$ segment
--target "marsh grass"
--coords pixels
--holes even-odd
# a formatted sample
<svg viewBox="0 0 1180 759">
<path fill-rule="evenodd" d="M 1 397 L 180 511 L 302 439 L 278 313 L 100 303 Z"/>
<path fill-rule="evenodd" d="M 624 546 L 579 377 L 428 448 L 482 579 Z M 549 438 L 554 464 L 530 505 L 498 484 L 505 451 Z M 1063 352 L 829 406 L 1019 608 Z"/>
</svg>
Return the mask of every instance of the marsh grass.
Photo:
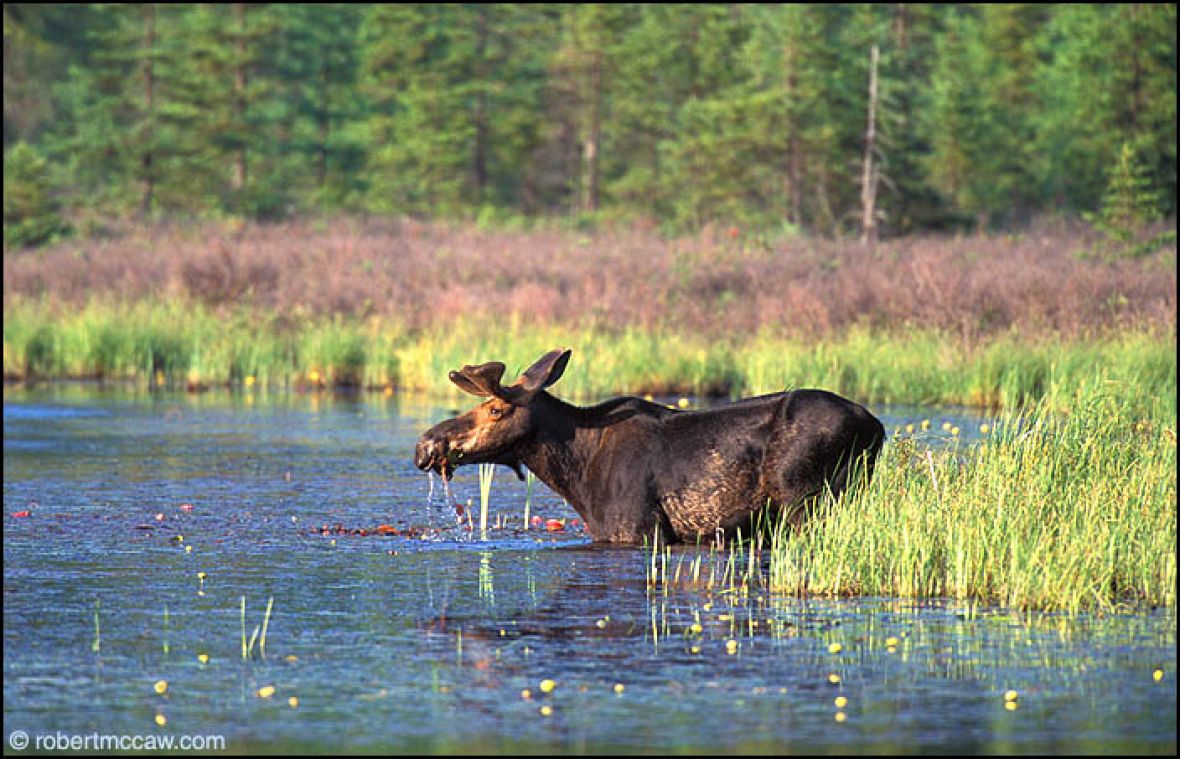
<svg viewBox="0 0 1180 759">
<path fill-rule="evenodd" d="M 911 330 L 885 334 L 861 327 L 819 341 L 777 337 L 766 331 L 716 344 L 702 336 L 634 329 L 612 332 L 600 329 L 459 320 L 449 326 L 416 331 L 376 316 L 359 322 L 334 317 L 285 325 L 276 317 L 256 317 L 243 310 L 228 317 L 198 305 L 180 311 L 173 303 L 93 304 L 77 310 L 62 310 L 37 301 L 6 303 L 4 326 L 4 370 L 6 377 L 94 377 L 184 388 L 226 384 L 245 392 L 325 386 L 391 388 L 459 399 L 461 395 L 447 380 L 447 373 L 458 366 L 488 360 L 503 360 L 511 378 L 553 347 L 572 346 L 576 354 L 557 390 L 564 398 L 593 399 L 617 393 L 664 393 L 742 396 L 807 386 L 825 387 L 866 403 L 940 403 L 1010 409 L 1046 399 L 1055 410 L 1069 410 L 1079 387 L 1097 377 L 1139 389 L 1144 399 L 1175 397 L 1176 352 L 1173 332 L 1138 331 L 1068 341 L 1002 333 L 980 341 L 935 331 Z"/>
<path fill-rule="evenodd" d="M 1125 604 L 1174 606 L 1176 587 L 1176 416 L 1136 416 L 1138 403 L 1128 388 L 1096 380 L 1077 389 L 1068 414 L 1058 413 L 1045 401 L 1000 421 L 996 434 L 965 450 L 921 451 L 908 439 L 888 444 L 871 483 L 834 503 L 826 499 L 802 531 L 777 531 L 771 549 L 769 585 L 775 591 L 802 595 L 944 597 L 1023 609 L 1112 611 Z"/>
</svg>

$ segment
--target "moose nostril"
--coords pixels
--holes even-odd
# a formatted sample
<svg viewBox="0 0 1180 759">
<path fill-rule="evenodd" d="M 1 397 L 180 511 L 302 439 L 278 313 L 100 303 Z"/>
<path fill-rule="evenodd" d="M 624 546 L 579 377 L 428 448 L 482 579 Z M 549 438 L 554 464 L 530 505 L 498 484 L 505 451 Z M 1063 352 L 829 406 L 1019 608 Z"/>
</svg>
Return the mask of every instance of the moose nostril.
<svg viewBox="0 0 1180 759">
<path fill-rule="evenodd" d="M 423 440 L 416 445 L 415 460 L 415 465 L 420 469 L 427 469 L 436 461 L 442 458 L 445 454 L 443 450 L 445 447 L 441 441 Z"/>
</svg>

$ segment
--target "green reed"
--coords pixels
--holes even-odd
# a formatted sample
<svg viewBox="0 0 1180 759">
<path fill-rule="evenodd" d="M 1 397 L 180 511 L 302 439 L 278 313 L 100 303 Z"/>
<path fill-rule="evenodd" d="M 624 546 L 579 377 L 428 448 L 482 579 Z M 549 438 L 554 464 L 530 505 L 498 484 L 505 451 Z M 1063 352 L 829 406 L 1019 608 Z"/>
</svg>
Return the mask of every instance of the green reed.
<svg viewBox="0 0 1180 759">
<path fill-rule="evenodd" d="M 560 346 L 573 347 L 575 356 L 556 391 L 565 398 L 592 399 L 620 393 L 718 394 L 741 396 L 809 386 L 828 388 L 865 403 L 940 403 L 1009 409 L 1044 400 L 1056 411 L 1070 412 L 1077 389 L 1099 377 L 1140 389 L 1143 406 L 1164 403 L 1175 413 L 1176 357 L 1174 332 L 1129 331 L 1100 337 L 1062 341 L 1028 338 L 1012 333 L 976 340 L 930 330 L 875 331 L 861 327 L 816 341 L 762 332 L 722 342 L 668 328 L 609 330 L 588 326 L 521 323 L 510 318 L 495 324 L 465 317 L 414 330 L 391 318 L 350 319 L 261 313 L 243 306 L 218 311 L 195 303 L 141 301 L 130 305 L 95 301 L 82 308 L 59 308 L 38 300 L 6 298 L 4 318 L 4 372 L 7 377 L 91 377 L 169 387 L 229 386 L 257 393 L 271 389 L 353 386 L 402 391 L 413 390 L 458 399 L 464 397 L 447 379 L 448 371 L 472 363 L 498 359 L 508 366 L 507 382 L 547 351 Z"/>
<path fill-rule="evenodd" d="M 771 546 L 770 588 L 794 594 L 944 597 L 1029 609 L 1078 611 L 1084 609 L 1111 610 L 1125 604 L 1175 605 L 1176 582 L 1176 433 L 1174 412 L 1143 417 L 1136 389 L 1098 379 L 1080 386 L 1070 398 L 1069 414 L 1055 411 L 1047 400 L 1004 416 L 994 432 L 977 445 L 937 452 L 919 449 L 912 440 L 896 438 L 886 446 L 870 485 L 852 491 L 836 503 L 823 499 L 804 529 L 779 529 Z"/>
<path fill-rule="evenodd" d="M 495 468 L 495 464 L 489 463 L 482 463 L 478 465 L 479 486 L 480 492 L 480 527 L 481 535 L 486 537 L 487 527 L 487 520 L 491 486 L 494 478 Z"/>
</svg>

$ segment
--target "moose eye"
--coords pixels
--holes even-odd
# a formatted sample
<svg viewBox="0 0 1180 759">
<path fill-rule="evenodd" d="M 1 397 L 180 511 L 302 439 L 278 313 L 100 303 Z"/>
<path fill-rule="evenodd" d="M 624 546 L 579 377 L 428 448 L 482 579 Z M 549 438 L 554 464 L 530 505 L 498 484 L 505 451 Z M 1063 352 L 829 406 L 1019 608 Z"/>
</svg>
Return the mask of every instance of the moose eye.
<svg viewBox="0 0 1180 759">
<path fill-rule="evenodd" d="M 503 410 L 498 407 L 491 407 L 489 410 L 489 414 L 492 419 L 500 419 L 503 415 Z"/>
</svg>

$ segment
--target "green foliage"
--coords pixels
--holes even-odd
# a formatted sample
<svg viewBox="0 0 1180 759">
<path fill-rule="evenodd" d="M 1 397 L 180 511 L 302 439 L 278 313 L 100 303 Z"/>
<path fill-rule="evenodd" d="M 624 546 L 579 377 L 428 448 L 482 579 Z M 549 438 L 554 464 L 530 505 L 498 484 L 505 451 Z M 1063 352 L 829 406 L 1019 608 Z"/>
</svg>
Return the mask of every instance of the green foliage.
<svg viewBox="0 0 1180 759">
<path fill-rule="evenodd" d="M 1135 257 L 1151 253 L 1170 240 L 1174 242 L 1174 231 L 1144 240 L 1138 239 L 1146 226 L 1160 218 L 1160 197 L 1153 187 L 1151 178 L 1136 160 L 1133 148 L 1124 142 L 1117 161 L 1111 169 L 1106 193 L 1103 199 L 1101 211 L 1097 214 L 1083 214 L 1105 238 L 1092 252 L 1106 258 Z"/>
<path fill-rule="evenodd" d="M 270 218 L 301 212 L 363 211 L 457 218 L 564 216 L 613 220 L 646 218 L 681 230 L 716 223 L 776 230 L 783 225 L 838 235 L 854 228 L 860 210 L 869 49 L 881 50 L 875 162 L 882 176 L 877 204 L 887 232 L 956 225 L 1016 222 L 1038 212 L 1095 210 L 1106 194 L 1108 171 L 1124 143 L 1131 145 L 1167 216 L 1176 210 L 1175 4 L 920 6 L 911 5 L 493 4 L 118 5 L 5 6 L 5 151 L 24 141 L 48 160 L 48 180 L 66 209 L 116 217 L 130 214 Z"/>
<path fill-rule="evenodd" d="M 4 154 L 4 191 L 3 216 L 5 245 L 20 247 L 38 246 L 52 241 L 67 231 L 67 226 L 61 216 L 59 207 L 51 192 L 49 184 L 47 160 L 33 147 L 21 141 Z"/>
</svg>

